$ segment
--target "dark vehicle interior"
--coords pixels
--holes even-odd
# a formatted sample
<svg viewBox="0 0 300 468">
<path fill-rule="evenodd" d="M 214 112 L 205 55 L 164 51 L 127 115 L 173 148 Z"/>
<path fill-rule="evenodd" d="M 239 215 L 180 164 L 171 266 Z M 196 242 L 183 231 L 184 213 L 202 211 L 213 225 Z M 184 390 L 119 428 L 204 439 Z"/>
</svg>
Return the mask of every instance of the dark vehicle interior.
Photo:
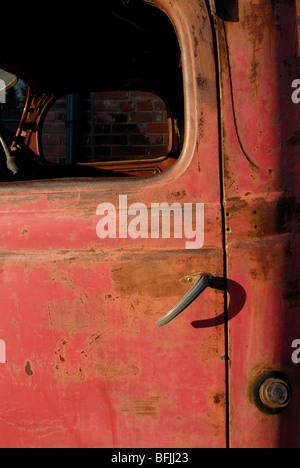
<svg viewBox="0 0 300 468">
<path fill-rule="evenodd" d="M 42 14 L 36 11 L 20 8 L 14 25 L 14 41 L 4 41 L 5 29 L 1 29 L 0 36 L 5 47 L 1 47 L 0 60 L 0 68 L 15 75 L 28 85 L 27 97 L 21 120 L 16 133 L 13 133 L 0 122 L 1 145 L 0 164 L 2 182 L 9 182 L 42 179 L 52 179 L 70 177 L 128 177 L 128 171 L 122 169 L 120 165 L 100 167 L 101 165 L 56 164 L 46 161 L 43 155 L 41 140 L 43 122 L 51 104 L 63 96 L 88 91 L 144 90 L 152 92 L 159 96 L 167 103 L 169 117 L 171 124 L 171 147 L 165 159 L 170 158 L 173 164 L 179 157 L 183 139 L 184 117 L 183 83 L 180 48 L 173 24 L 165 13 L 149 2 L 138 0 L 102 0 L 96 8 L 94 2 L 72 10 L 72 14 L 64 9 L 58 11 L 54 8 Z M 131 172 L 140 167 L 141 163 L 130 164 Z"/>
</svg>

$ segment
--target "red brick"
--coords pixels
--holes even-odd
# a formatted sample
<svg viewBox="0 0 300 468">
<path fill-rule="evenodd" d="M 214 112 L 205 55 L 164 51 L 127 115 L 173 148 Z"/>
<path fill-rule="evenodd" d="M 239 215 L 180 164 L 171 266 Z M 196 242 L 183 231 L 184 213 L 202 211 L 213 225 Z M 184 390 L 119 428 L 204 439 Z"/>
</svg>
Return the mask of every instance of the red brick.
<svg viewBox="0 0 300 468">
<path fill-rule="evenodd" d="M 154 108 L 155 110 L 159 110 L 164 111 L 166 110 L 166 105 L 164 101 L 162 100 L 156 100 L 153 102 Z"/>
<path fill-rule="evenodd" d="M 163 143 L 167 145 L 168 145 L 170 140 L 169 134 L 165 134 L 163 138 Z"/>
<path fill-rule="evenodd" d="M 138 100 L 137 103 L 137 110 L 140 111 L 152 111 L 153 109 L 153 104 L 151 100 Z"/>
<path fill-rule="evenodd" d="M 52 110 L 50 110 L 47 114 L 45 120 L 45 122 L 52 122 L 56 120 L 56 112 Z"/>
<path fill-rule="evenodd" d="M 121 147 L 115 146 L 116 147 L 112 147 L 112 156 L 120 157 L 124 157 L 124 159 L 128 159 L 128 157 L 134 159 L 138 156 L 145 156 L 145 152 L 146 148 L 142 147 L 122 146 Z"/>
<path fill-rule="evenodd" d="M 42 139 L 42 144 L 44 148 L 44 146 L 53 145 L 57 145 L 58 143 L 58 139 L 57 135 L 49 134 L 43 134 Z"/>
<path fill-rule="evenodd" d="M 96 112 L 101 111 L 117 111 L 117 105 L 116 101 L 108 100 L 99 100 L 94 102 L 93 110 Z"/>
<path fill-rule="evenodd" d="M 58 100 L 51 106 L 51 110 L 58 110 L 66 109 L 67 105 L 67 100 L 66 98 L 62 98 Z"/>
<path fill-rule="evenodd" d="M 61 111 L 60 112 L 56 112 L 56 121 L 62 121 L 62 122 L 66 121 L 66 113 Z"/>
<path fill-rule="evenodd" d="M 95 141 L 96 139 L 96 145 L 103 146 L 108 146 L 121 145 L 126 146 L 127 144 L 127 136 L 125 135 L 97 135 Z"/>
<path fill-rule="evenodd" d="M 163 123 L 148 123 L 147 128 L 147 133 L 169 133 L 169 127 L 168 123 L 167 123 L 161 122 Z"/>
<path fill-rule="evenodd" d="M 150 155 L 154 157 L 159 157 L 165 155 L 167 152 L 167 147 L 162 145 L 163 146 L 152 146 L 148 148 L 148 152 L 150 152 Z"/>
<path fill-rule="evenodd" d="M 95 122 L 100 123 L 112 124 L 117 123 L 127 123 L 128 119 L 128 114 L 126 113 L 97 113 L 99 114 L 95 114 Z"/>
<path fill-rule="evenodd" d="M 157 96 L 152 93 L 144 91 L 130 91 L 130 95 L 131 97 L 144 98 L 151 98 L 149 99 L 157 98 Z"/>
<path fill-rule="evenodd" d="M 58 135 L 58 145 L 64 145 L 62 146 L 66 145 L 66 135 Z"/>
<path fill-rule="evenodd" d="M 151 135 L 130 135 L 128 138 L 128 144 L 136 146 L 137 145 L 151 146 L 152 145 L 161 145 L 163 142 L 163 135 L 157 134 L 158 135 L 155 134 Z"/>
<path fill-rule="evenodd" d="M 53 124 L 47 123 L 45 123 L 43 127 L 43 133 L 46 134 L 65 134 L 66 132 L 66 126 L 64 123 L 60 122 L 58 123 Z"/>
<path fill-rule="evenodd" d="M 135 109 L 135 102 L 133 101 L 120 101 L 119 104 L 119 108 L 121 112 L 134 111 Z"/>
<path fill-rule="evenodd" d="M 111 125 L 98 122 L 95 122 L 95 131 L 100 134 L 100 133 L 105 134 L 109 134 L 111 131 Z"/>
<path fill-rule="evenodd" d="M 151 112 L 146 111 L 142 112 L 133 112 L 130 114 L 130 118 L 132 122 L 161 122 L 162 120 L 162 113 L 160 112 Z"/>
<path fill-rule="evenodd" d="M 120 124 L 116 125 L 113 125 L 112 128 L 112 133 L 117 134 L 144 134 L 144 125 L 138 124 L 140 125 L 132 124 Z"/>
<path fill-rule="evenodd" d="M 44 149 L 44 156 L 47 157 L 53 157 L 51 156 L 60 157 L 65 157 L 66 151 L 65 147 L 61 146 L 46 146 L 48 147 Z"/>
</svg>

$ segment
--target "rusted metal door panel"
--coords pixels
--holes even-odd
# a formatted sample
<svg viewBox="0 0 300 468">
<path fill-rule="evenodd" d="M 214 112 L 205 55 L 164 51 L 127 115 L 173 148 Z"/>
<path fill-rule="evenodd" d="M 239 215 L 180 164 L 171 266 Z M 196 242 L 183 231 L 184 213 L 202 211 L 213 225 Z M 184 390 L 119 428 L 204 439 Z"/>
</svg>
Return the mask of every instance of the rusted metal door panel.
<svg viewBox="0 0 300 468">
<path fill-rule="evenodd" d="M 224 447 L 226 443 L 226 383 L 224 294 L 222 284 L 224 277 L 224 262 L 220 184 L 218 113 L 215 66 L 212 33 L 205 2 L 179 0 L 171 2 L 160 0 L 157 4 L 165 10 L 175 24 L 183 54 L 182 61 L 184 73 L 186 117 L 185 145 L 179 163 L 159 177 L 141 180 L 60 180 L 4 185 L 0 187 L 1 291 L 3 313 L 0 328 L 0 337 L 5 344 L 5 364 L 1 364 L 0 413 L 1 447 Z M 95 233 L 99 218 L 95 213 L 99 204 L 110 203 L 118 207 L 120 194 L 127 195 L 128 205 L 138 202 L 150 207 L 151 203 L 205 203 L 205 238 L 203 247 L 195 250 L 186 249 L 185 239 L 108 238 L 100 240 Z M 169 311 L 191 287 L 188 278 L 196 273 L 207 273 L 219 278 L 219 287 L 211 287 L 182 314 L 164 328 L 158 328 L 154 323 Z"/>
<path fill-rule="evenodd" d="M 222 91 L 222 113 L 224 168 L 224 200 L 226 224 L 227 281 L 236 281 L 241 287 L 240 299 L 244 304 L 241 312 L 229 321 L 229 391 L 230 413 L 230 447 L 297 447 L 299 443 L 299 368 L 292 361 L 292 342 L 300 336 L 299 313 L 299 186 L 299 150 L 298 109 L 291 100 L 291 85 L 294 78 L 298 76 L 297 57 L 297 29 L 295 2 L 277 1 L 240 1 L 235 9 L 217 17 Z M 287 379 L 292 391 L 292 400 L 287 408 L 279 414 L 266 414 L 274 411 L 256 407 L 255 384 L 259 378 L 271 372 L 280 372 L 283 378 Z"/>
<path fill-rule="evenodd" d="M 127 255 L 124 261 L 118 256 L 104 260 L 101 254 L 50 255 L 28 255 L 24 258 L 13 256 L 3 261 L 2 270 L 6 290 L 12 291 L 2 303 L 7 313 L 2 325 L 7 351 L 7 364 L 2 366 L 1 413 L 1 426 L 4 431 L 1 445 L 18 446 L 133 447 L 178 447 L 223 446 L 225 437 L 224 410 L 225 401 L 222 326 L 202 328 L 200 318 L 212 320 L 211 309 L 220 310 L 223 303 L 222 294 L 217 295 L 210 291 L 206 298 L 164 329 L 155 326 L 155 321 L 187 291 L 179 283 L 177 274 L 182 277 L 189 271 L 196 271 L 202 258 L 174 254 L 169 262 L 165 252 L 153 258 L 149 255 Z M 205 256 L 204 267 L 211 269 L 215 262 Z"/>
</svg>

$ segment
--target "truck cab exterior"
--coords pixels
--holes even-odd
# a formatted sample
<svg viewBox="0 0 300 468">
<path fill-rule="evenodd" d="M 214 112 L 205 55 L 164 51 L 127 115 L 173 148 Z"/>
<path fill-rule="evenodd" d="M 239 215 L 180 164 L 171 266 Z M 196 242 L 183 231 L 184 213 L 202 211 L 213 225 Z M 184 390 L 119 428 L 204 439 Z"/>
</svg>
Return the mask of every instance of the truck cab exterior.
<svg viewBox="0 0 300 468">
<path fill-rule="evenodd" d="M 299 219 L 299 106 L 292 101 L 292 82 L 299 76 L 298 59 L 297 15 L 295 2 L 280 0 L 245 1 L 163 0 L 103 1 L 96 15 L 94 6 L 87 4 L 68 21 L 53 12 L 44 17 L 41 54 L 32 46 L 40 40 L 35 27 L 27 28 L 27 9 L 17 14 L 14 43 L 0 48 L 0 68 L 23 79 L 29 87 L 24 110 L 16 135 L 10 136 L 2 124 L 3 146 L 0 206 L 0 282 L 2 306 L 0 325 L 0 358 L 1 446 L 13 448 L 226 448 L 294 448 L 299 446 L 299 372 L 297 352 L 300 335 L 299 308 L 300 242 Z M 165 157 L 137 160 L 129 155 L 126 160 L 102 161 L 91 164 L 50 164 L 44 158 L 42 144 L 43 125 L 49 106 L 63 95 L 93 91 L 129 91 L 152 91 L 164 99 L 168 108 L 169 146 Z M 30 25 L 41 24 L 37 12 L 30 12 Z M 175 316 L 166 314 L 179 303 Z M 114 45 L 106 41 L 113 35 Z"/>
</svg>

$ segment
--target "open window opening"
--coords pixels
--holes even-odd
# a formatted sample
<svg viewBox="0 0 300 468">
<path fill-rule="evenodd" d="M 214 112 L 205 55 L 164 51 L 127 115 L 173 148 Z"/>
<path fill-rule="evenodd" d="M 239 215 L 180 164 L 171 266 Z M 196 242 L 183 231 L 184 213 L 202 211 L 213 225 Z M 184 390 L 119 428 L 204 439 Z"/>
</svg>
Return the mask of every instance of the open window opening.
<svg viewBox="0 0 300 468">
<path fill-rule="evenodd" d="M 102 168 L 121 170 L 129 174 L 151 175 L 160 172 L 162 167 L 172 164 L 170 153 L 172 149 L 172 123 L 166 104 L 158 95 L 145 91 L 124 91 L 112 92 L 103 92 L 78 93 L 61 98 L 52 105 L 48 112 L 44 121 L 42 133 L 42 147 L 43 155 L 48 162 L 59 164 L 77 164 Z"/>
<path fill-rule="evenodd" d="M 62 17 L 49 19 L 55 34 L 47 33 L 38 60 L 34 53 L 24 56 L 17 48 L 8 56 L 6 51 L 0 59 L 0 67 L 12 63 L 8 71 L 18 70 L 18 75 L 28 86 L 27 97 L 20 123 L 16 132 L 6 126 L 5 121 L 0 122 L 2 148 L 0 161 L 2 181 L 88 177 L 131 177 L 154 176 L 175 164 L 180 155 L 184 137 L 184 107 L 181 53 L 175 29 L 167 15 L 153 4 L 139 0 L 104 0 L 93 14 L 89 11 L 79 12 L 69 21 Z M 89 34 L 77 34 L 80 23 L 82 33 L 88 30 Z"/>
</svg>

